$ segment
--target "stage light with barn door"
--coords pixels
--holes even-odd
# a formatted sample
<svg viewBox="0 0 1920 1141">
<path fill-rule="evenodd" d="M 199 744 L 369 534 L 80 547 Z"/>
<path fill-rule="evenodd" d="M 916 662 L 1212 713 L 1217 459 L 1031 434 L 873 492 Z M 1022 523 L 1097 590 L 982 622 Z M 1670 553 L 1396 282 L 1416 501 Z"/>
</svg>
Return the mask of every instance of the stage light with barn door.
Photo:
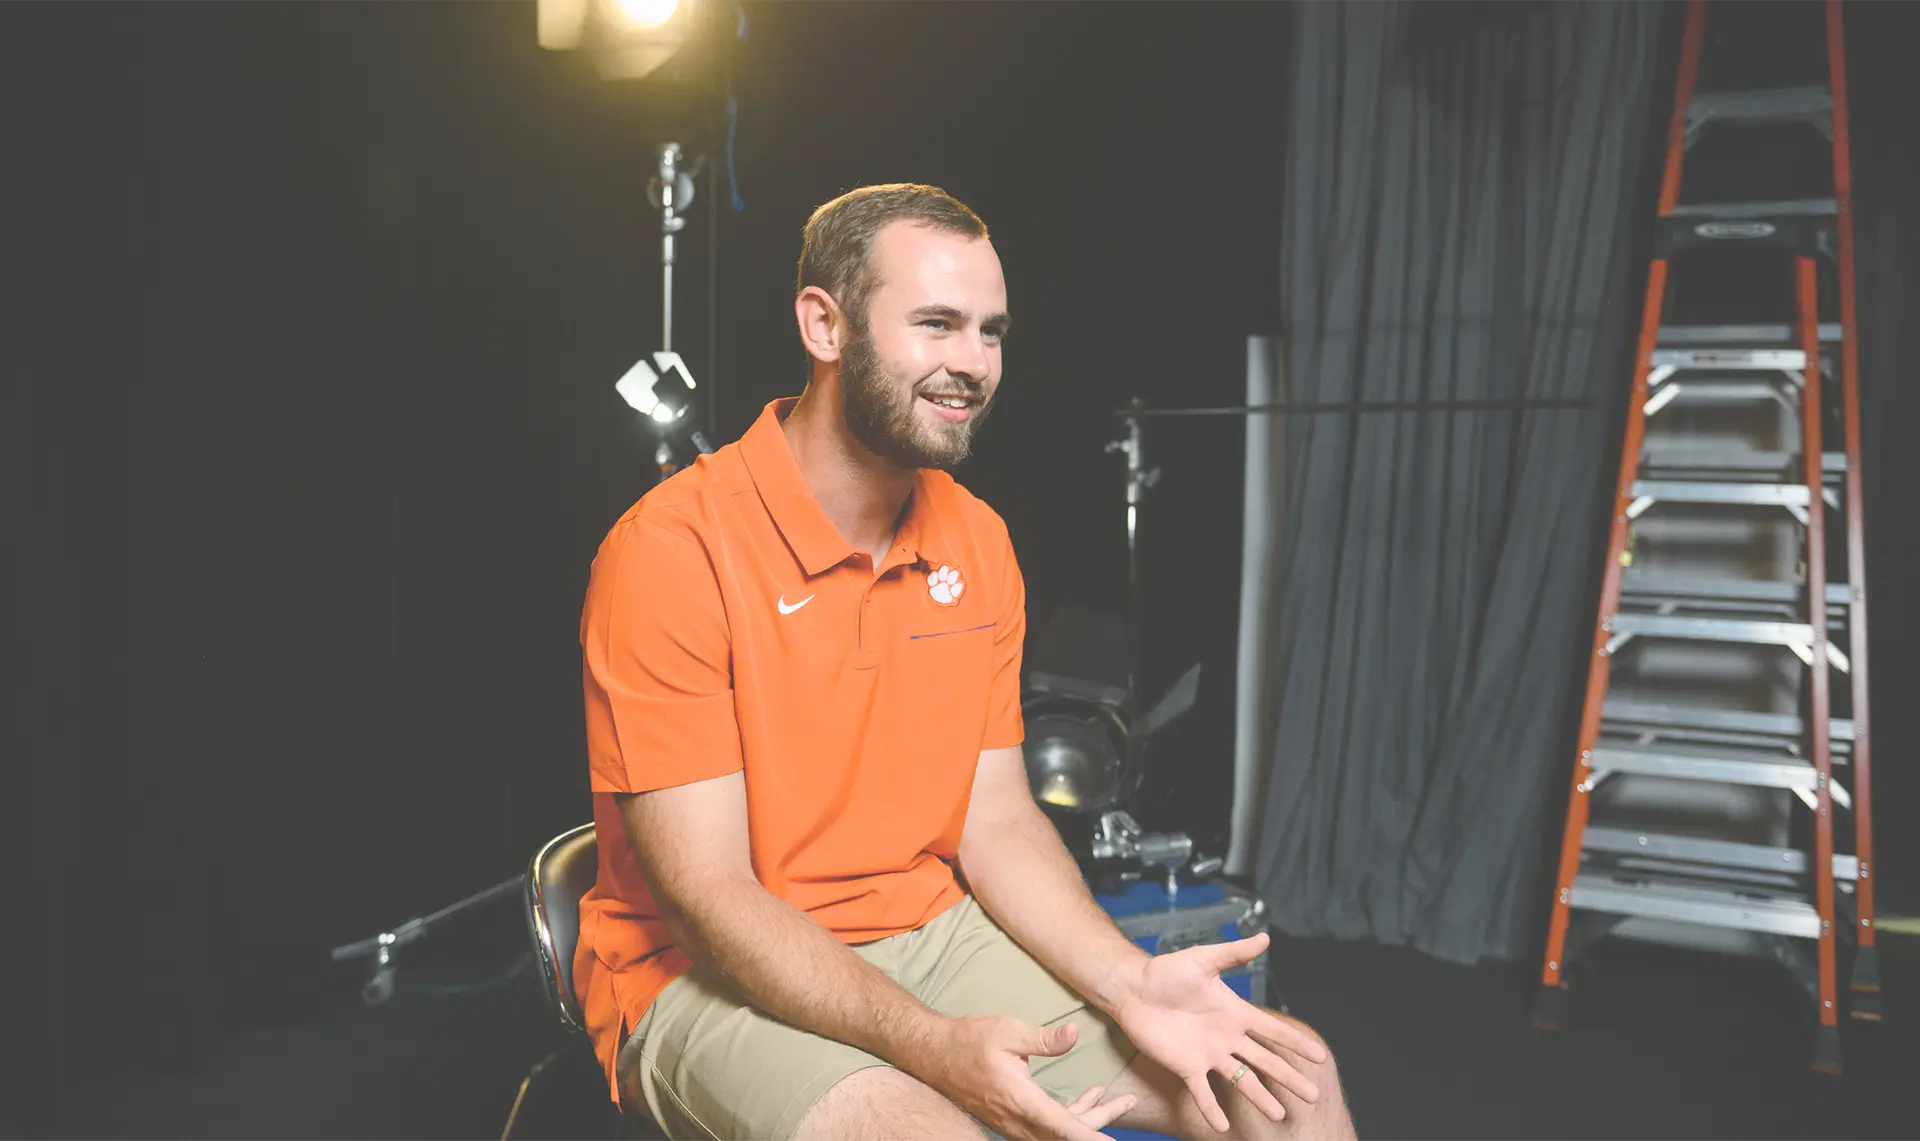
<svg viewBox="0 0 1920 1141">
<path fill-rule="evenodd" d="M 1200 670 L 1196 663 L 1144 716 L 1132 716 L 1129 690 L 1109 683 L 1033 670 L 1028 672 L 1023 686 L 1022 707 L 1026 736 L 1023 751 L 1032 793 L 1092 879 L 1099 879 L 1098 869 L 1117 869 L 1120 881 L 1135 879 L 1147 871 L 1162 877 L 1170 899 L 1178 896 L 1181 875 L 1205 876 L 1220 868 L 1219 859 L 1197 856 L 1191 839 L 1182 832 L 1145 832 L 1128 811 L 1142 782 L 1146 742 L 1196 705 Z"/>
<path fill-rule="evenodd" d="M 712 448 L 691 417 L 697 385 L 680 355 L 672 350 L 662 350 L 638 360 L 615 385 L 616 391 L 629 406 L 642 415 L 659 436 L 663 447 L 669 447 L 682 436 L 701 453 L 712 452 Z"/>
</svg>

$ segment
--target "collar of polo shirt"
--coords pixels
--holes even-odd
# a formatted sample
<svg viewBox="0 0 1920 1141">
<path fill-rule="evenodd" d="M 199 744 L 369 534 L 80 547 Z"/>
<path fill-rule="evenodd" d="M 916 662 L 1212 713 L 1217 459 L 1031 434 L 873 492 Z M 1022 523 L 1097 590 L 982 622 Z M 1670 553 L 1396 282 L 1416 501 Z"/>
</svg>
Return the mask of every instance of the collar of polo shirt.
<svg viewBox="0 0 1920 1141">
<path fill-rule="evenodd" d="M 780 426 L 799 398 L 774 400 L 740 441 L 741 453 L 752 479 L 775 524 L 809 579 L 838 566 L 860 552 L 843 536 L 812 493 Z M 917 473 L 906 514 L 889 554 L 875 573 L 882 573 L 894 566 L 941 563 L 936 491 L 924 471 Z"/>
</svg>

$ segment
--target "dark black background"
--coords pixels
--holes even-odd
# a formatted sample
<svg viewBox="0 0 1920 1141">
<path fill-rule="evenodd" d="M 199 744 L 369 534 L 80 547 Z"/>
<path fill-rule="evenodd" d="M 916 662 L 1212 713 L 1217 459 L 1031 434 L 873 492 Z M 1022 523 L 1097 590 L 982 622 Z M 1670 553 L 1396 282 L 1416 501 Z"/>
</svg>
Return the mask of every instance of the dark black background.
<svg viewBox="0 0 1920 1141">
<path fill-rule="evenodd" d="M 4 19 L 9 385 L 4 477 L 18 517 L 5 570 L 24 675 L 9 691 L 8 853 L 31 874 L 9 987 L 31 1034 L 6 1043 L 9 1101 L 48 1094 L 94 1071 L 100 1034 L 135 1025 L 149 1048 L 115 1065 L 186 1068 L 212 1032 L 306 1017 L 335 998 L 324 952 L 514 874 L 541 840 L 587 817 L 576 629 L 588 564 L 601 535 L 654 477 L 648 438 L 610 386 L 635 357 L 659 346 L 658 218 L 643 190 L 665 132 L 708 150 L 716 119 L 686 92 L 607 84 L 579 57 L 537 48 L 532 4 L 8 5 Z M 709 183 L 683 236 L 676 342 L 717 391 L 718 438 L 736 438 L 765 402 L 802 385 L 789 299 L 800 225 L 815 205 L 861 183 L 911 179 L 944 185 L 987 218 L 1005 263 L 1016 317 L 1000 410 L 962 479 L 1006 517 L 1027 573 L 1034 627 L 1065 602 L 1118 614 L 1124 597 L 1123 487 L 1110 410 L 1133 394 L 1157 403 L 1234 403 L 1244 391 L 1244 340 L 1270 289 L 1284 12 L 1279 6 L 767 4 L 750 7 L 751 35 L 737 50 L 737 174 L 747 209 L 718 218 L 716 359 L 708 360 Z M 1204 652 L 1229 667 L 1237 591 L 1241 425 L 1210 420 L 1157 434 L 1167 474 L 1141 535 L 1158 589 L 1153 675 L 1168 678 Z M 1187 754 L 1196 827 L 1223 831 L 1231 719 L 1211 703 Z"/>
<path fill-rule="evenodd" d="M 610 386 L 658 337 L 657 219 L 643 188 L 666 131 L 717 154 L 712 111 L 687 95 L 603 83 L 581 59 L 538 49 L 531 3 L 7 6 L 0 10 L 0 106 L 4 119 L 5 411 L 0 417 L 9 675 L 0 834 L 15 887 L 3 942 L 23 960 L 7 974 L 0 1110 L 46 1109 L 69 1086 L 120 1067 L 186 1071 L 218 1032 L 318 1018 L 342 993 L 324 951 L 514 874 L 540 840 L 587 817 L 575 624 L 590 557 L 607 527 L 652 482 L 649 440 Z M 1236 403 L 1244 392 L 1245 336 L 1272 323 L 1289 15 L 1281 4 L 757 4 L 737 55 L 738 175 L 747 210 L 718 217 L 717 259 L 709 260 L 710 183 L 684 236 L 676 341 L 715 389 L 718 438 L 736 438 L 766 401 L 801 387 L 789 298 L 800 225 L 816 204 L 868 181 L 933 181 L 975 206 L 994 230 L 1016 315 L 1000 409 L 962 479 L 1006 517 L 1028 578 L 1033 628 L 1068 603 L 1118 614 L 1125 593 L 1122 475 L 1109 411 L 1131 395 L 1162 404 Z M 1225 825 L 1243 427 L 1231 419 L 1167 424 L 1152 440 L 1167 474 L 1142 525 L 1150 603 L 1149 685 L 1206 659 L 1206 698 L 1171 757 L 1184 791 L 1163 815 L 1216 842 Z M 1898 434 L 1915 409 L 1910 385 L 1886 382 L 1868 436 L 1876 558 L 1883 864 L 1900 853 L 1914 715 L 1894 686 L 1917 550 L 1900 502 L 1917 462 Z M 1868 348 L 1897 365 L 1917 231 L 1899 206 L 1920 186 L 1910 145 L 1859 157 Z M 1857 84 L 1910 91 L 1897 36 L 1867 34 Z M 1905 137 L 1904 111 L 1858 110 L 1856 145 L 1891 140 Z"/>
</svg>

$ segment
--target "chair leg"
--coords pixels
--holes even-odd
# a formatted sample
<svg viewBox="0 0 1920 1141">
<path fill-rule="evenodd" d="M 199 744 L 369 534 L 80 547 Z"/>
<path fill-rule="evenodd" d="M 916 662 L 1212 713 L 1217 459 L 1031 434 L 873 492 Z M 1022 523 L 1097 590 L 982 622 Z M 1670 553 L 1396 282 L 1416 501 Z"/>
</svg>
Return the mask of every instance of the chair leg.
<svg viewBox="0 0 1920 1141">
<path fill-rule="evenodd" d="M 502 1132 L 500 1141 L 512 1141 L 512 1136 L 528 1093 L 536 1079 L 552 1064 L 562 1056 L 563 1050 L 555 1050 L 536 1063 L 530 1068 L 520 1084 Z"/>
</svg>

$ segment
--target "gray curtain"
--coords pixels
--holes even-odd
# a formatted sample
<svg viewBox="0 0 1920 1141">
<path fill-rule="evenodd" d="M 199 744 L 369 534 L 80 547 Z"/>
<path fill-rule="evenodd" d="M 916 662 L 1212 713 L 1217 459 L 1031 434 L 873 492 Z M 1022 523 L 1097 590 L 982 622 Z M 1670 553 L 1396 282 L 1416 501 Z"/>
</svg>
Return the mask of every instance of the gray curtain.
<svg viewBox="0 0 1920 1141">
<path fill-rule="evenodd" d="M 1658 74 L 1659 5 L 1543 5 L 1507 10 L 1482 27 L 1448 27 L 1416 14 L 1417 4 L 1300 5 L 1282 239 L 1281 293 L 1288 396 L 1293 402 L 1588 400 L 1584 409 L 1371 411 L 1292 417 L 1275 485 L 1285 491 L 1278 612 L 1270 646 L 1273 759 L 1266 775 L 1254 872 L 1282 931 L 1410 944 L 1452 961 L 1526 957 L 1537 943 L 1549 883 L 1542 836 L 1566 790 L 1582 666 L 1596 600 L 1600 491 L 1617 459 L 1616 416 L 1627 387 L 1642 272 L 1628 255 L 1630 219 L 1652 213 L 1644 159 Z"/>
</svg>

